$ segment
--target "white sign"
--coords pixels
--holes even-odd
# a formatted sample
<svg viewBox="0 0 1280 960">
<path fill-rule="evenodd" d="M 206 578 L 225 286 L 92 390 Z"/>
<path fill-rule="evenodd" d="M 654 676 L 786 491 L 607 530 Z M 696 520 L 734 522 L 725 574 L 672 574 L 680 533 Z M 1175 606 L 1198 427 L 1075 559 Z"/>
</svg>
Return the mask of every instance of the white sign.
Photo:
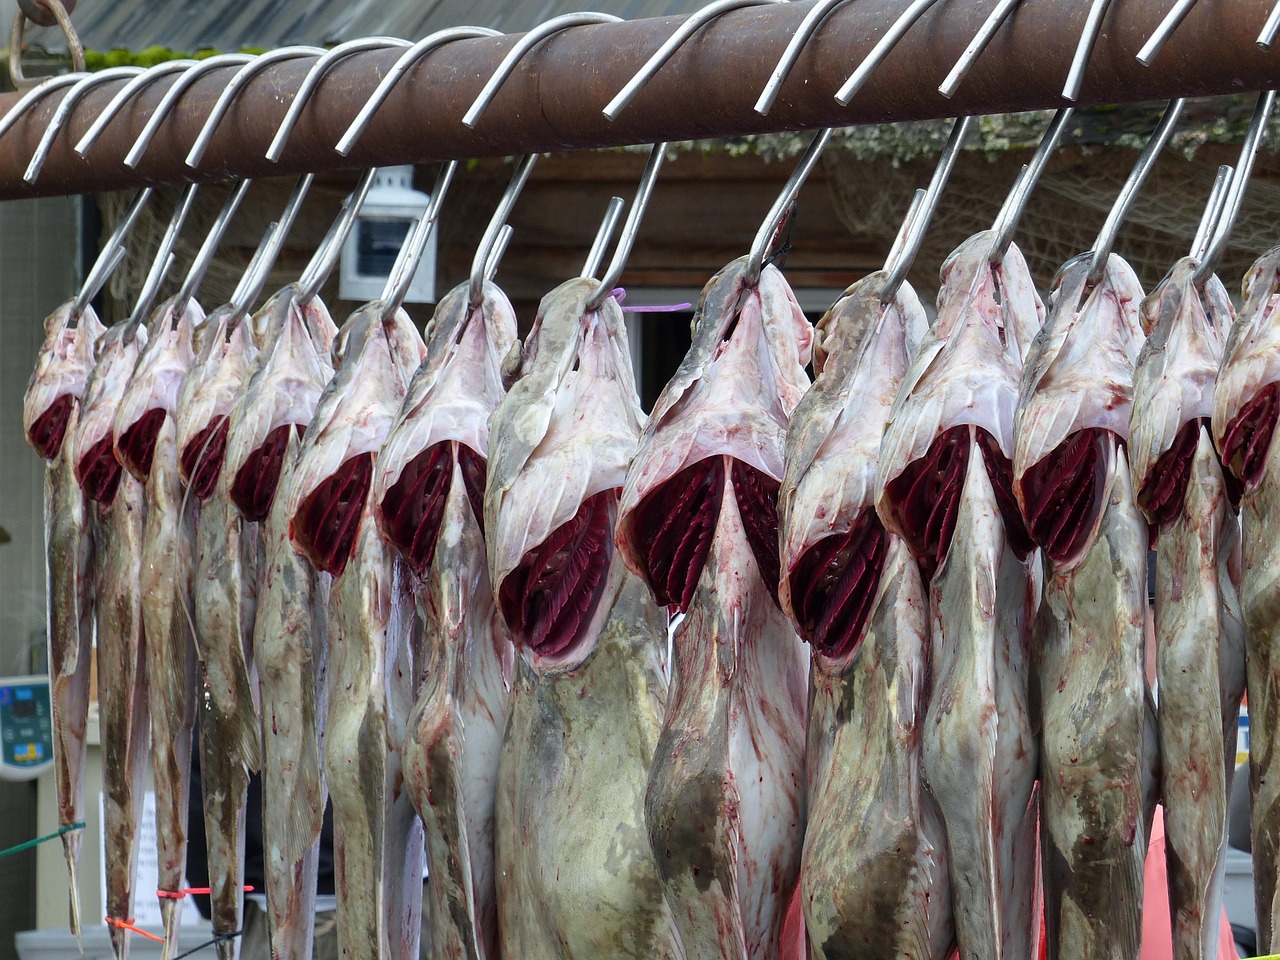
<svg viewBox="0 0 1280 960">
<path fill-rule="evenodd" d="M 154 791 L 146 791 L 143 801 L 140 828 L 138 864 L 135 879 L 134 918 L 138 927 L 159 934 L 163 933 L 163 924 L 158 893 L 158 854 L 155 797 Z M 182 926 L 199 924 L 203 920 L 190 897 L 184 899 L 179 921 Z M 105 836 L 105 829 L 101 834 L 103 847 L 101 883 L 103 905 L 107 903 Z M 102 795 L 99 799 L 99 822 L 105 824 Z M 184 878 L 183 889 L 189 886 Z"/>
</svg>

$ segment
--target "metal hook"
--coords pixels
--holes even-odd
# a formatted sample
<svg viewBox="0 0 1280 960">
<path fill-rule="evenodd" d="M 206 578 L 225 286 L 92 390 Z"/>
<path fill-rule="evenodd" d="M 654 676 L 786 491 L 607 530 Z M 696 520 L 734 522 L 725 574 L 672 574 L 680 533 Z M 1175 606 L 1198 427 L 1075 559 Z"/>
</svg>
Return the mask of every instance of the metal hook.
<svg viewBox="0 0 1280 960">
<path fill-rule="evenodd" d="M 871 51 L 836 93 L 836 100 L 842 105 L 847 105 L 892 49 L 923 14 L 934 4 L 937 0 L 914 0 L 874 46 Z"/>
<path fill-rule="evenodd" d="M 341 60 L 354 53 L 395 47 L 406 48 L 410 46 L 410 41 L 389 37 L 370 37 L 347 41 L 329 50 L 314 63 L 297 92 L 265 155 L 266 160 L 277 163 L 306 104 L 330 70 Z"/>
<path fill-rule="evenodd" d="M 1228 190 L 1234 170 L 1232 166 L 1224 164 L 1219 167 L 1189 252 L 1190 256 L 1198 260 L 1203 257 L 1214 227 L 1220 218 L 1225 207 L 1228 196 Z"/>
<path fill-rule="evenodd" d="M 1153 132 L 1121 190 L 1102 227 L 1092 248 L 1092 261 L 1086 281 L 1088 286 L 1095 286 L 1101 278 L 1119 230 L 1144 182 L 1163 148 L 1172 134 L 1185 102 L 1182 98 L 1170 102 L 1161 120 Z"/>
<path fill-rule="evenodd" d="M 508 224 L 504 224 L 496 237 L 488 260 L 485 265 L 484 275 L 485 281 L 491 281 L 505 252 L 513 232 L 513 228 Z"/>
<path fill-rule="evenodd" d="M 715 0 L 695 12 L 679 25 L 675 31 L 646 62 L 603 109 L 604 116 L 612 122 L 620 113 L 684 43 L 705 24 L 731 10 L 742 7 L 781 2 L 783 0 Z"/>
<path fill-rule="evenodd" d="M 345 199 L 341 211 L 330 227 L 302 274 L 298 282 L 299 290 L 298 302 L 304 306 L 316 296 L 338 261 L 343 247 L 374 180 L 377 168 L 370 168 L 362 176 L 352 194 Z"/>
<path fill-rule="evenodd" d="M 145 279 L 137 300 L 127 322 L 132 328 L 143 322 L 150 311 L 159 288 L 174 260 L 173 248 L 182 226 L 193 204 L 199 185 L 192 184 L 185 188 L 170 218 L 155 257 Z"/>
<path fill-rule="evenodd" d="M 957 119 L 940 156 L 929 185 L 921 199 L 914 202 L 915 214 L 908 218 L 909 222 L 894 258 L 886 262 L 885 269 L 887 275 L 880 293 L 880 303 L 888 303 L 893 299 L 910 269 L 918 252 L 928 226 L 972 122 L 972 117 L 968 116 Z"/>
<path fill-rule="evenodd" d="M 473 307 L 481 301 L 484 280 L 491 274 L 490 265 L 499 236 L 502 232 L 518 198 L 529 177 L 538 158 L 538 154 L 529 154 L 521 160 L 494 214 L 489 222 L 473 259 L 469 281 L 468 303 Z M 496 271 L 497 262 L 493 261 L 493 267 Z"/>
<path fill-rule="evenodd" d="M 754 287 L 758 282 L 775 232 L 815 165 L 832 134 L 832 128 L 825 128 L 816 134 L 779 194 L 753 240 L 745 272 L 747 287 Z"/>
<path fill-rule="evenodd" d="M 138 139 L 125 158 L 125 165 L 133 169 L 138 165 L 168 114 L 186 90 L 205 74 L 213 70 L 232 65 L 243 65 L 253 60 L 251 56 L 244 54 L 221 54 L 199 62 L 185 71 L 165 92 Z"/>
<path fill-rule="evenodd" d="M 96 295 L 126 254 L 123 240 L 135 223 L 153 191 L 151 187 L 145 187 L 138 191 L 124 215 L 116 225 L 87 275 L 73 303 L 71 315 L 79 315 Z"/>
<path fill-rule="evenodd" d="M 323 48 L 302 45 L 275 49 L 256 57 L 238 71 L 222 91 L 187 155 L 185 162 L 188 167 L 194 168 L 198 166 L 220 124 L 235 98 L 246 85 L 263 70 L 277 62 L 304 57 L 323 57 L 326 52 Z"/>
<path fill-rule="evenodd" d="M 400 307 L 410 287 L 419 262 L 429 239 L 435 228 L 444 199 L 458 166 L 457 160 L 451 160 L 443 166 L 438 174 L 426 209 L 411 232 L 402 248 L 380 299 L 382 305 L 381 318 L 384 322 L 390 319 Z"/>
<path fill-rule="evenodd" d="M 585 306 L 585 312 L 595 311 L 607 299 L 622 273 L 635 241 L 640 222 L 646 209 L 666 153 L 667 142 L 653 144 L 634 199 L 624 223 L 609 266 L 595 291 L 587 300 Z"/>
<path fill-rule="evenodd" d="M 1073 101 L 1077 100 L 1084 78 L 1084 74 L 1105 15 L 1110 0 L 1094 0 L 1088 13 L 1083 30 L 1074 55 L 1063 92 L 1064 100 Z"/>
<path fill-rule="evenodd" d="M 1009 16 L 1018 5 L 1021 0 L 1000 0 L 966 48 L 938 89 L 941 94 L 950 99 L 964 78 Z"/>
<path fill-rule="evenodd" d="M 1162 47 L 1173 34 L 1194 5 L 1197 0 L 1176 0 L 1174 6 L 1169 10 L 1156 29 L 1137 54 L 1137 60 L 1145 66 L 1149 66 Z"/>
<path fill-rule="evenodd" d="M 818 4 L 811 8 L 792 37 L 772 73 L 754 108 L 760 115 L 767 116 L 773 105 L 782 86 L 795 64 L 804 48 L 823 21 L 840 5 L 847 0 L 819 0 Z"/>
<path fill-rule="evenodd" d="M 610 199 L 604 216 L 594 238 L 580 275 L 585 278 L 593 278 L 598 271 L 609 241 L 621 217 L 625 202 L 621 197 L 614 196 Z"/>
<path fill-rule="evenodd" d="M 1280 31 L 1280 2 L 1278 2 L 1272 10 L 1260 34 L 1256 41 L 1256 45 L 1264 51 L 1269 51 Z"/>
<path fill-rule="evenodd" d="M 283 245 L 314 179 L 314 174 L 309 173 L 300 177 L 286 204 L 279 221 L 268 230 L 229 302 L 237 316 L 245 314 L 258 296 Z"/>
<path fill-rule="evenodd" d="M 143 72 L 143 68 L 134 66 L 125 66 L 108 69 L 87 75 L 72 87 L 59 103 L 48 125 L 41 138 L 24 175 L 24 181 L 34 183 L 56 138 L 77 102 L 94 87 L 126 76 L 133 77 Z"/>
<path fill-rule="evenodd" d="M 621 18 L 609 14 L 582 12 L 559 16 L 538 25 L 523 35 L 502 60 L 494 73 L 486 82 L 480 93 L 462 118 L 462 123 L 469 128 L 473 128 L 489 105 L 502 85 L 508 78 L 522 58 L 536 45 L 553 34 L 575 26 L 620 22 Z"/>
<path fill-rule="evenodd" d="M 180 315 L 194 295 L 206 275 L 218 247 L 229 223 L 252 181 L 245 180 L 240 182 L 228 197 L 201 245 L 176 296 L 174 303 L 174 312 Z"/>
<path fill-rule="evenodd" d="M 1241 149 L 1240 157 L 1235 170 L 1221 215 L 1217 219 L 1194 279 L 1197 284 L 1204 284 L 1213 273 L 1237 220 L 1259 145 L 1276 98 L 1276 90 L 1261 93 Z"/>
<path fill-rule="evenodd" d="M 385 75 L 335 146 L 336 151 L 343 156 L 348 155 L 374 115 L 404 75 L 430 52 L 447 43 L 457 40 L 502 36 L 500 31 L 482 27 L 464 26 L 440 30 L 417 42 L 407 49 Z"/>
<path fill-rule="evenodd" d="M 1044 134 L 1030 162 L 1023 166 L 993 225 L 994 238 L 989 262 L 995 264 L 1005 255 L 1030 196 L 1051 154 L 1055 150 L 1074 109 L 1070 107 L 1063 107 L 1056 112 Z"/>
<path fill-rule="evenodd" d="M 62 75 L 51 78 L 25 92 L 12 109 L 0 118 L 0 138 L 4 135 L 37 101 L 60 88 L 74 84 L 86 78 L 90 74 L 80 73 Z"/>
<path fill-rule="evenodd" d="M 143 71 L 140 75 L 129 81 L 120 88 L 73 149 L 77 155 L 84 157 L 109 124 L 126 104 L 130 103 L 140 91 L 156 80 L 175 72 L 180 72 L 200 62 L 192 59 L 183 59 L 163 63 Z"/>
</svg>

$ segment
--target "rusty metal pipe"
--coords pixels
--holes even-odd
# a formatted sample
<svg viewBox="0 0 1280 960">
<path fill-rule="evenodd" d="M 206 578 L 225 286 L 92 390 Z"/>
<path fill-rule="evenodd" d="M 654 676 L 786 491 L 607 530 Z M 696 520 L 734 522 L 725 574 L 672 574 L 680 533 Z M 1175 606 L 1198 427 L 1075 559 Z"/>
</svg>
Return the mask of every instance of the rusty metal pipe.
<svg viewBox="0 0 1280 960">
<path fill-rule="evenodd" d="M 518 66 L 474 130 L 460 120 L 517 37 L 460 40 L 436 51 L 398 85 L 347 158 L 332 148 L 400 51 L 357 52 L 337 65 L 307 107 L 278 164 L 264 156 L 309 66 L 299 60 L 275 64 L 249 85 L 219 128 L 197 170 L 185 167 L 183 160 L 235 68 L 213 71 L 187 91 L 143 161 L 131 172 L 122 161 L 173 77 L 152 84 L 110 125 L 86 161 L 71 150 L 117 89 L 106 83 L 81 100 L 52 148 L 37 184 L 24 184 L 22 174 L 61 95 L 47 96 L 0 140 L 0 199 L 116 189 L 147 184 L 283 175 L 288 173 L 577 149 L 767 132 L 1057 107 L 1088 4 L 1052 2 L 1025 3 L 998 33 L 951 100 L 936 89 L 993 7 L 995 0 L 957 0 L 933 6 L 912 28 L 846 108 L 834 100 L 835 90 L 911 0 L 864 0 L 844 5 L 829 17 L 804 50 L 767 118 L 752 109 L 772 69 L 815 0 L 732 10 L 699 32 L 613 123 L 600 111 L 682 21 L 675 17 L 576 27 L 548 39 Z M 1151 67 L 1142 67 L 1135 56 L 1165 14 L 1167 0 L 1128 0 L 1110 5 L 1080 91 L 1078 104 L 1157 100 L 1259 90 L 1280 84 L 1280 50 L 1262 51 L 1253 42 L 1271 10 L 1272 0 L 1197 3 Z M 0 95 L 0 114 L 12 108 L 17 97 Z"/>
</svg>

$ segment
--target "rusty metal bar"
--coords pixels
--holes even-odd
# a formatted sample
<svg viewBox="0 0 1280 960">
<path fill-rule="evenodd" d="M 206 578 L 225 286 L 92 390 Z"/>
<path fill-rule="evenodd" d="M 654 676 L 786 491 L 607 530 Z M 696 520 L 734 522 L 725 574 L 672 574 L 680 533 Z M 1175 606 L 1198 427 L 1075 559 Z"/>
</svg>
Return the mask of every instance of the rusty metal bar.
<svg viewBox="0 0 1280 960">
<path fill-rule="evenodd" d="M 953 0 L 935 5 L 913 26 L 846 108 L 835 102 L 835 90 L 911 0 L 860 0 L 835 10 L 807 45 L 767 118 L 752 109 L 779 57 L 815 0 L 732 10 L 699 32 L 640 93 L 616 122 L 608 122 L 600 111 L 683 20 L 673 17 L 577 27 L 548 39 L 518 66 L 475 129 L 466 128 L 461 118 L 517 38 L 460 39 L 435 51 L 398 85 L 347 158 L 332 148 L 400 51 L 357 52 L 336 65 L 309 103 L 278 164 L 263 157 L 311 63 L 305 59 L 275 64 L 250 84 L 220 125 L 196 171 L 183 160 L 235 68 L 212 72 L 189 89 L 136 170 L 124 167 L 123 158 L 174 77 L 151 83 L 113 122 L 83 160 L 71 150 L 119 86 L 105 83 L 81 99 L 59 135 L 35 185 L 24 184 L 22 175 L 63 92 L 53 93 L 0 137 L 0 199 L 116 189 L 146 184 L 267 176 L 312 171 L 573 149 L 1057 107 L 1089 5 L 1045 0 L 1024 3 L 991 43 L 950 100 L 937 89 L 997 0 Z M 1135 56 L 1164 16 L 1168 0 L 1123 0 L 1110 5 L 1077 102 L 1086 104 L 1156 100 L 1258 90 L 1280 85 L 1280 50 L 1262 51 L 1254 43 L 1272 8 L 1272 0 L 1197 3 L 1151 67 L 1142 66 Z M 17 101 L 10 95 L 0 97 L 0 115 Z"/>
</svg>

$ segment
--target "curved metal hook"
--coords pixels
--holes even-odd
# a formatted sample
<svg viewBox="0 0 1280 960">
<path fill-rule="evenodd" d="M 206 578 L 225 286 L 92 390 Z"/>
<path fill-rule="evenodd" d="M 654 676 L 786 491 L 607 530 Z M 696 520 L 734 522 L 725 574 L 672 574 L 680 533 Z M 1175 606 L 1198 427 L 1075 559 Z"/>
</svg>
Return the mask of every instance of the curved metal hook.
<svg viewBox="0 0 1280 960">
<path fill-rule="evenodd" d="M 183 59 L 162 63 L 146 70 L 120 88 L 73 149 L 77 155 L 84 157 L 106 128 L 126 104 L 130 103 L 140 91 L 156 80 L 175 72 L 179 72 L 200 62 L 192 59 Z"/>
<path fill-rule="evenodd" d="M 383 292 L 379 299 L 382 304 L 381 318 L 384 322 L 390 319 L 400 307 L 410 287 L 419 262 L 429 239 L 435 228 L 444 199 L 458 166 L 457 160 L 451 160 L 443 166 L 437 176 L 427 207 L 409 235 L 401 249 Z"/>
<path fill-rule="evenodd" d="M 541 41 L 556 33 L 575 26 L 620 22 L 621 18 L 608 14 L 584 12 L 559 16 L 538 25 L 523 35 L 506 55 L 463 117 L 462 123 L 469 128 L 473 128 L 489 105 L 500 88 L 526 54 Z"/>
<path fill-rule="evenodd" d="M 318 59 L 304 79 L 295 96 L 265 155 L 266 159 L 272 162 L 278 161 L 308 101 L 330 70 L 341 60 L 354 53 L 396 47 L 405 48 L 410 46 L 410 41 L 389 37 L 369 37 L 347 41 L 331 49 Z"/>
<path fill-rule="evenodd" d="M 217 249 L 232 217 L 240 204 L 252 181 L 246 180 L 240 182 L 228 197 L 204 239 L 175 298 L 174 313 L 181 314 L 194 295 L 207 273 Z"/>
<path fill-rule="evenodd" d="M 792 37 L 753 109 L 763 116 L 767 116 L 775 102 L 781 88 L 804 48 L 818 28 L 832 12 L 847 0 L 820 0 L 806 15 Z"/>
<path fill-rule="evenodd" d="M 937 0 L 914 0 L 874 46 L 871 51 L 840 88 L 834 97 L 841 104 L 846 106 L 892 49 L 923 14 L 934 4 Z"/>
<path fill-rule="evenodd" d="M 169 113 L 185 91 L 206 73 L 230 65 L 242 65 L 255 59 L 247 54 L 224 54 L 208 58 L 187 69 L 165 92 L 138 139 L 125 158 L 125 164 L 131 168 L 137 166 Z"/>
<path fill-rule="evenodd" d="M 1137 54 L 1137 60 L 1145 66 L 1149 66 L 1162 47 L 1173 34 L 1194 5 L 1197 0 L 1176 0 L 1174 6 L 1169 10 L 1156 29 Z"/>
<path fill-rule="evenodd" d="M 645 63 L 603 109 L 604 116 L 612 122 L 637 94 L 687 40 L 705 24 L 731 10 L 742 7 L 779 2 L 781 0 L 715 0 L 690 15 Z"/>
<path fill-rule="evenodd" d="M 243 315 L 257 298 L 283 245 L 314 179 L 314 174 L 308 173 L 299 178 L 289 198 L 278 222 L 273 223 L 265 235 L 229 301 L 236 315 Z"/>
<path fill-rule="evenodd" d="M 491 275 L 490 262 L 496 271 L 497 261 L 493 258 L 499 236 L 502 232 L 518 198 L 529 177 L 538 158 L 538 154 L 529 154 L 521 160 L 489 223 L 474 256 L 470 273 L 468 290 L 469 304 L 474 307 L 481 301 L 484 280 Z"/>
<path fill-rule="evenodd" d="M 173 248 L 182 226 L 193 204 L 199 185 L 192 184 L 185 188 L 170 218 L 155 257 L 145 279 L 137 300 L 127 322 L 133 328 L 144 321 L 151 309 L 158 290 L 174 260 Z"/>
<path fill-rule="evenodd" d="M 914 215 L 910 216 L 900 244 L 896 244 L 896 256 L 886 262 L 885 269 L 887 275 L 880 293 L 880 303 L 888 303 L 893 299 L 910 269 L 918 252 L 928 226 L 972 122 L 973 117 L 968 116 L 957 119 L 939 158 L 929 185 L 920 199 L 913 202 Z"/>
<path fill-rule="evenodd" d="M 1185 102 L 1182 98 L 1169 103 L 1162 118 L 1141 153 L 1110 211 L 1092 247 L 1092 261 L 1086 282 L 1090 287 L 1096 285 L 1101 278 L 1119 230 L 1144 182 L 1163 148 L 1172 134 Z"/>
<path fill-rule="evenodd" d="M 595 311 L 610 294 L 620 277 L 633 246 L 638 230 L 663 162 L 668 144 L 663 142 L 653 145 L 638 186 L 636 194 L 623 226 L 610 263 L 597 288 L 585 303 L 586 312 Z"/>
<path fill-rule="evenodd" d="M 621 217 L 626 203 L 622 197 L 612 196 L 606 208 L 606 211 L 598 228 L 580 274 L 584 278 L 593 278 L 598 271 L 608 244 Z"/>
<path fill-rule="evenodd" d="M 1076 101 L 1084 79 L 1084 74 L 1105 15 L 1110 0 L 1093 0 L 1071 64 L 1063 92 L 1064 100 Z"/>
<path fill-rule="evenodd" d="M 779 194 L 753 240 L 745 273 L 747 286 L 755 286 L 758 282 L 776 230 L 814 167 L 833 132 L 832 128 L 825 128 L 816 134 Z"/>
<path fill-rule="evenodd" d="M 1042 173 L 1050 155 L 1056 149 L 1074 108 L 1064 107 L 1056 112 L 1044 134 L 1030 162 L 1023 166 L 993 225 L 994 240 L 988 262 L 995 264 L 1002 258 L 1007 250 L 1034 187 Z"/>
<path fill-rule="evenodd" d="M 1276 90 L 1261 93 L 1241 149 L 1240 157 L 1233 175 L 1221 215 L 1217 219 L 1194 279 L 1197 284 L 1204 284 L 1213 273 L 1235 225 L 1267 121 L 1276 99 Z"/>
<path fill-rule="evenodd" d="M 508 224 L 504 224 L 494 241 L 489 258 L 485 265 L 484 276 L 485 281 L 491 281 L 505 252 L 513 232 L 513 228 Z"/>
<path fill-rule="evenodd" d="M 344 200 L 342 208 L 298 280 L 299 290 L 298 302 L 304 305 L 314 299 L 340 258 L 342 249 L 372 185 L 377 168 L 370 168 L 362 175 L 353 193 Z"/>
<path fill-rule="evenodd" d="M 138 191 L 124 215 L 116 225 L 87 275 L 73 303 L 72 314 L 79 315 L 96 295 L 127 253 L 122 242 L 132 227 L 154 191 L 149 186 Z"/>
<path fill-rule="evenodd" d="M 1225 208 L 1229 193 L 1229 188 L 1234 170 L 1232 166 L 1224 164 L 1219 167 L 1188 255 L 1198 260 L 1202 259 L 1212 234 L 1213 229 Z"/>
<path fill-rule="evenodd" d="M 87 92 L 99 85 L 128 76 L 132 77 L 143 72 L 143 68 L 134 66 L 124 66 L 104 70 L 100 72 L 89 74 L 74 85 L 60 101 L 43 134 L 24 174 L 24 181 L 32 184 L 36 180 L 55 139 L 61 130 L 74 107 Z"/>
<path fill-rule="evenodd" d="M 1280 1 L 1273 8 L 1266 21 L 1256 41 L 1256 45 L 1264 51 L 1270 50 L 1280 30 Z"/>
<path fill-rule="evenodd" d="M 56 76 L 49 79 L 25 92 L 12 109 L 0 118 L 0 138 L 4 135 L 34 104 L 48 94 L 59 89 L 76 83 L 92 75 L 85 73 L 76 73 Z"/>
<path fill-rule="evenodd" d="M 277 62 L 304 57 L 323 57 L 326 51 L 322 48 L 302 45 L 279 48 L 256 57 L 237 72 L 221 93 L 185 158 L 185 164 L 192 168 L 197 167 L 219 126 L 235 98 L 246 85 L 263 70 Z"/>
<path fill-rule="evenodd" d="M 342 156 L 348 155 L 374 115 L 404 75 L 429 53 L 437 48 L 455 40 L 502 36 L 500 31 L 482 27 L 463 26 L 442 29 L 416 42 L 404 52 L 380 82 L 335 146 L 335 150 Z"/>
<path fill-rule="evenodd" d="M 964 78 L 1009 16 L 1018 5 L 1021 0 L 1000 0 L 966 48 L 938 89 L 944 97 L 951 98 Z"/>
</svg>

